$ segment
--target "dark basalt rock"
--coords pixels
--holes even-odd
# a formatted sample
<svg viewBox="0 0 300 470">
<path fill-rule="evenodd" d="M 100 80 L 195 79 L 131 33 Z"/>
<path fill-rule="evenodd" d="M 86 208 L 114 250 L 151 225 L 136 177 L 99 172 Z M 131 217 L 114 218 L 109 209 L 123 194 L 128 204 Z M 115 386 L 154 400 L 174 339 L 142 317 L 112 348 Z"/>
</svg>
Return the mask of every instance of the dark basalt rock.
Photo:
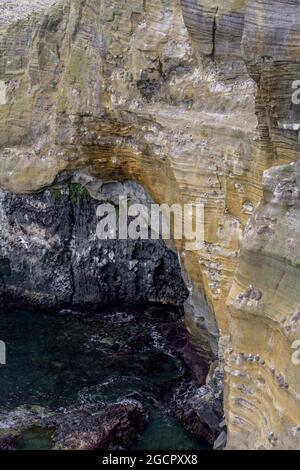
<svg viewBox="0 0 300 470">
<path fill-rule="evenodd" d="M 96 236 L 96 228 L 98 221 L 95 211 L 100 202 L 93 199 L 85 189 L 78 185 L 65 184 L 59 189 L 48 189 L 38 194 L 18 196 L 13 194 L 1 192 L 0 197 L 1 219 L 0 250 L 0 302 L 16 306 L 33 306 L 51 309 L 77 308 L 112 303 L 134 304 L 150 301 L 181 305 L 189 294 L 181 277 L 181 272 L 177 255 L 167 247 L 162 240 L 128 240 L 122 241 L 116 240 L 100 241 Z"/>
<path fill-rule="evenodd" d="M 203 359 L 191 341 L 191 338 L 188 331 L 183 323 L 177 322 L 172 322 L 168 327 L 165 333 L 165 337 L 167 342 L 171 347 L 174 350 L 182 355 L 184 361 L 191 371 L 193 377 L 199 386 L 204 385 L 208 373 L 209 367 L 208 362 Z"/>
<path fill-rule="evenodd" d="M 15 446 L 14 442 L 15 436 L 11 434 L 6 434 L 2 436 L 0 436 L 0 451 L 7 450 L 15 450 Z"/>
<path fill-rule="evenodd" d="M 83 410 L 76 411 L 63 415 L 58 413 L 43 422 L 45 426 L 55 430 L 52 438 L 55 449 L 74 450 L 104 450 L 118 448 L 125 448 L 129 445 L 136 439 L 138 432 L 141 432 L 147 421 L 147 413 L 144 407 L 138 402 L 134 400 L 124 400 L 126 401 L 109 406 L 105 410 L 95 413 Z"/>
<path fill-rule="evenodd" d="M 45 436 L 47 436 L 46 444 L 49 450 L 99 450 L 124 449 L 135 440 L 146 424 L 148 417 L 146 408 L 139 402 L 133 399 L 126 399 L 101 409 L 93 408 L 76 408 L 64 410 L 57 412 L 51 412 L 41 408 L 39 410 L 20 408 L 8 413 L 7 420 L 13 427 L 0 437 L 0 450 L 16 450 L 26 448 L 26 441 L 33 436 L 45 444 Z"/>
</svg>

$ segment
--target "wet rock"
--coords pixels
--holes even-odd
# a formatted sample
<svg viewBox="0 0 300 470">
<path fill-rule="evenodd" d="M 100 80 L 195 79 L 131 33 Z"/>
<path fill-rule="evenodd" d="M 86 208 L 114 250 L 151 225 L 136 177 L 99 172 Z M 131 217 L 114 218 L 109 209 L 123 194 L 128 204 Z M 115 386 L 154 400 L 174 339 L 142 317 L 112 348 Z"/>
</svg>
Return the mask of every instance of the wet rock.
<svg viewBox="0 0 300 470">
<path fill-rule="evenodd" d="M 173 349 L 181 354 L 186 364 L 191 370 L 194 377 L 199 385 L 204 385 L 208 373 L 209 367 L 208 363 L 201 356 L 191 341 L 191 337 L 184 325 L 177 322 L 173 322 L 175 323 L 170 324 L 165 334 L 166 339 L 168 343 Z"/>
<path fill-rule="evenodd" d="M 14 439 L 15 441 L 15 436 L 12 434 L 6 434 L 2 436 L 0 436 L 0 451 L 11 450 L 15 450 Z"/>
<path fill-rule="evenodd" d="M 100 409 L 102 405 L 86 408 L 79 408 L 65 409 L 55 412 L 40 408 L 36 410 L 32 407 L 21 407 L 1 416 L 1 428 L 3 433 L 0 437 L 0 450 L 9 450 L 18 449 L 20 442 L 25 443 L 27 434 L 35 433 L 37 437 L 41 434 L 42 438 L 47 432 L 49 436 L 49 449 L 74 450 L 121 449 L 131 444 L 136 438 L 147 422 L 147 411 L 141 403 L 133 399 L 127 399 Z"/>
<path fill-rule="evenodd" d="M 213 371 L 209 374 L 206 385 L 199 387 L 194 383 L 183 383 L 175 395 L 172 406 L 175 416 L 182 422 L 186 429 L 196 435 L 203 437 L 212 445 L 224 431 L 220 431 L 223 420 L 223 385 L 224 375 L 223 370 L 219 367 L 215 367 Z M 217 444 L 218 447 L 222 439 L 224 442 L 224 435 Z"/>
<path fill-rule="evenodd" d="M 76 411 L 65 414 L 57 414 L 44 421 L 44 425 L 55 430 L 52 438 L 55 449 L 68 450 L 92 450 L 103 449 L 124 448 L 134 441 L 146 423 L 147 415 L 145 408 L 137 401 L 130 399 L 110 406 L 101 411 L 94 413 L 84 410 Z"/>
</svg>

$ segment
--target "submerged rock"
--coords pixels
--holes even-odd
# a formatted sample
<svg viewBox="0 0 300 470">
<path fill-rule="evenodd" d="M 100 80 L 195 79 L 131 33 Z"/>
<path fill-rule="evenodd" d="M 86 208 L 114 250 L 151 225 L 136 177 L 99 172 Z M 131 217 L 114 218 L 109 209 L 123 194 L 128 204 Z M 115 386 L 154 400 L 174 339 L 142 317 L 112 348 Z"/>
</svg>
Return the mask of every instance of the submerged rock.
<svg viewBox="0 0 300 470">
<path fill-rule="evenodd" d="M 127 399 L 111 405 L 99 410 L 91 408 L 76 408 L 54 412 L 40 409 L 38 414 L 33 408 L 26 409 L 22 407 L 7 414 L 6 419 L 2 416 L 1 427 L 5 425 L 13 427 L 5 429 L 0 437 L 0 450 L 13 450 L 26 446 L 26 439 L 33 435 L 44 443 L 44 437 L 48 436 L 47 448 L 61 450 L 74 450 L 121 449 L 126 447 L 134 441 L 147 422 L 147 411 L 141 403 L 132 399 Z"/>
</svg>

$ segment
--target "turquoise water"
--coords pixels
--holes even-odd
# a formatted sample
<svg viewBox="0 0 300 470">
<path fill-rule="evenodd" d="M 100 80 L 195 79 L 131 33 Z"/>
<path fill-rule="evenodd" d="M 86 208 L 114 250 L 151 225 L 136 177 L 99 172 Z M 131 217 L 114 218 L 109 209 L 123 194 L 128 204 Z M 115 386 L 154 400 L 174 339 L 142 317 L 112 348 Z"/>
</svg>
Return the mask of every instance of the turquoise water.
<svg viewBox="0 0 300 470">
<path fill-rule="evenodd" d="M 207 443 L 194 437 L 183 428 L 178 421 L 165 411 L 152 408 L 148 425 L 137 443 L 132 446 L 132 449 L 137 450 L 201 450 L 208 449 Z"/>
<path fill-rule="evenodd" d="M 169 401 L 175 389 L 186 376 L 188 372 L 182 360 L 166 348 L 162 332 L 178 318 L 178 311 L 155 306 L 149 306 L 128 311 L 110 310 L 89 318 L 71 315 L 53 315 L 40 312 L 28 312 L 24 311 L 4 312 L 0 313 L 0 339 L 6 342 L 7 352 L 7 366 L 0 366 L 0 410 L 11 410 L 23 404 L 44 406 L 53 409 L 74 405 L 78 406 L 93 403 L 110 403 L 130 395 L 147 405 L 150 411 L 149 423 L 137 442 L 133 445 L 131 449 L 147 449 L 197 450 L 207 448 L 206 444 L 186 432 L 167 410 Z M 27 432 L 19 444 L 20 449 L 35 448 L 47 448 L 50 436 L 41 434 L 39 430 L 33 430 Z"/>
<path fill-rule="evenodd" d="M 24 432 L 17 442 L 16 446 L 17 450 L 51 450 L 51 436 L 54 432 L 51 430 L 47 430 L 43 428 L 34 427 Z"/>
</svg>

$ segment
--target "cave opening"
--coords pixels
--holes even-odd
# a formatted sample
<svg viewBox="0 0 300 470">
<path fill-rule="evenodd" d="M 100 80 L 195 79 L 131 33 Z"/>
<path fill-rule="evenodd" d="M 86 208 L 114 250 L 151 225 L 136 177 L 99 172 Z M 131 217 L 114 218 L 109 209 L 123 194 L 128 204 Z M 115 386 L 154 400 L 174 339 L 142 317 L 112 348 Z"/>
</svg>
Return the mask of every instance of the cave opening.
<svg viewBox="0 0 300 470">
<path fill-rule="evenodd" d="M 189 294 L 182 273 L 177 253 L 162 240 L 108 240 L 99 242 L 96 236 L 96 208 L 100 200 L 114 203 L 121 192 L 134 202 L 149 203 L 149 197 L 142 187 L 132 182 L 101 182 L 92 194 L 80 183 L 67 180 L 36 194 L 19 196 L 1 191 L 5 213 L 1 214 L 2 223 L 0 263 L 0 337 L 7 347 L 7 364 L 0 367 L 2 377 L 0 399 L 1 425 L 5 432 L 0 435 L 0 448 L 114 448 L 196 450 L 209 448 L 218 436 L 222 397 L 215 417 L 210 418 L 203 403 L 203 414 L 199 416 L 190 407 L 194 399 L 199 405 L 210 363 L 200 355 L 184 322 L 184 304 Z"/>
</svg>

